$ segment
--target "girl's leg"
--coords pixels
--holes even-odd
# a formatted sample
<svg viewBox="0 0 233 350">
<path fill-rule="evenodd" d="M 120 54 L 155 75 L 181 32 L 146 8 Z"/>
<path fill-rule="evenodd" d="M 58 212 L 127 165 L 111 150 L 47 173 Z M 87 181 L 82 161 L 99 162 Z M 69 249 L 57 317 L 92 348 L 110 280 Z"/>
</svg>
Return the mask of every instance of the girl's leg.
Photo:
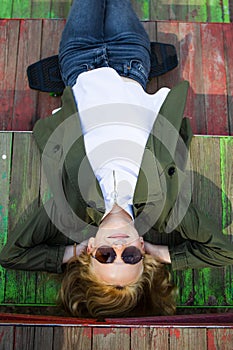
<svg viewBox="0 0 233 350">
<path fill-rule="evenodd" d="M 110 66 L 114 68 L 120 75 L 131 78 L 139 82 L 145 90 L 150 70 L 150 40 L 143 26 L 132 8 L 130 0 L 106 0 L 105 24 L 104 29 L 104 37 L 107 47 L 108 61 Z"/>
<path fill-rule="evenodd" d="M 93 59 L 93 54 L 92 49 L 95 49 L 99 47 L 103 44 L 104 36 L 104 24 L 106 0 L 74 0 L 61 38 L 59 53 L 60 66 L 63 79 L 66 85 L 74 86 L 77 76 L 83 71 L 87 70 L 87 63 L 91 63 Z"/>
<path fill-rule="evenodd" d="M 130 0 L 106 0 L 106 9 L 105 18 L 104 35 L 105 41 L 110 41 L 119 36 L 125 33 L 129 33 L 134 34 L 134 38 L 138 37 L 138 38 L 142 39 L 143 38 L 146 42 L 146 46 L 148 41 L 148 36 L 140 21 L 137 16 L 132 7 Z"/>
</svg>

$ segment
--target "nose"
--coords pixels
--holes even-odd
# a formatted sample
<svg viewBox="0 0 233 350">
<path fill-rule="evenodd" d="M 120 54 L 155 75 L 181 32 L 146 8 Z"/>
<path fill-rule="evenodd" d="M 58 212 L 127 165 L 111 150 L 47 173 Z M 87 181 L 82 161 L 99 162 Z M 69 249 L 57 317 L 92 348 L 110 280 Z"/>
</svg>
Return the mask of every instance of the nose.
<svg viewBox="0 0 233 350">
<path fill-rule="evenodd" d="M 113 242 L 112 246 L 114 247 L 112 248 L 115 248 L 119 250 L 119 249 L 123 249 L 122 248 L 126 243 L 127 242 L 123 240 L 119 240 L 114 242 Z"/>
</svg>

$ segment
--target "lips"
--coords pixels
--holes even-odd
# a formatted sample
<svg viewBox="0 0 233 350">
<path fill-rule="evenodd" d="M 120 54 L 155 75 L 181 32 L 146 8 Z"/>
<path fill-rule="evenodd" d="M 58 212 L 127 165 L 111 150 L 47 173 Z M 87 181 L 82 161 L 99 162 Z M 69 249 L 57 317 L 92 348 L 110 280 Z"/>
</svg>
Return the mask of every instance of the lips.
<svg viewBox="0 0 233 350">
<path fill-rule="evenodd" d="M 114 239 L 119 238 L 123 239 L 121 238 L 129 238 L 129 236 L 125 234 L 115 234 L 117 235 L 108 236 L 108 238 L 113 238 Z"/>
</svg>

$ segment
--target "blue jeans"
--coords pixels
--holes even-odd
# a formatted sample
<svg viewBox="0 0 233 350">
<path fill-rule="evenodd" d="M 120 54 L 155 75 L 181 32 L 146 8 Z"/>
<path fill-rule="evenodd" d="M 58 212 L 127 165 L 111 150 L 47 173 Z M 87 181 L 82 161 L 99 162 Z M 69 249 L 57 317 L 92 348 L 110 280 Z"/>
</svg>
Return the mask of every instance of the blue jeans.
<svg viewBox="0 0 233 350">
<path fill-rule="evenodd" d="M 74 0 L 61 39 L 59 53 L 59 58 L 62 77 L 66 85 L 73 86 L 79 74 L 92 69 L 103 67 L 111 67 L 115 69 L 119 75 L 133 79 L 139 82 L 145 90 L 150 70 L 150 41 L 147 34 L 132 8 L 130 0 Z"/>
</svg>

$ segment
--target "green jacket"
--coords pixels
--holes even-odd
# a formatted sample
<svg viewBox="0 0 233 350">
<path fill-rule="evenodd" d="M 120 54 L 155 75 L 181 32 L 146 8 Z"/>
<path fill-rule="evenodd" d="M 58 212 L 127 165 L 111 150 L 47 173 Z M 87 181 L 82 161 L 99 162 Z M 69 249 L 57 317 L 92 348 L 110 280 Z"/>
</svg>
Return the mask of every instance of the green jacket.
<svg viewBox="0 0 233 350">
<path fill-rule="evenodd" d="M 53 197 L 9 236 L 8 241 L 0 255 L 0 264 L 6 268 L 32 270 L 42 270 L 58 273 L 62 272 L 62 262 L 65 246 L 86 239 L 95 234 L 104 212 L 104 200 L 97 181 L 86 155 L 81 127 L 76 105 L 71 88 L 67 87 L 64 92 L 62 99 L 62 109 L 52 116 L 37 122 L 34 129 L 34 136 L 42 155 L 42 161 Z M 228 240 L 209 219 L 190 203 L 191 189 L 190 171 L 187 167 L 189 157 L 188 150 L 192 135 L 189 120 L 183 117 L 188 87 L 188 82 L 182 82 L 170 91 L 162 107 L 154 125 L 145 148 L 133 201 L 133 207 L 135 218 L 135 225 L 141 235 L 149 231 L 150 237 L 160 234 L 167 235 L 172 231 L 178 231 L 183 240 L 178 244 L 170 244 L 169 249 L 173 269 L 181 269 L 217 266 L 224 266 L 233 262 L 233 247 Z"/>
</svg>

